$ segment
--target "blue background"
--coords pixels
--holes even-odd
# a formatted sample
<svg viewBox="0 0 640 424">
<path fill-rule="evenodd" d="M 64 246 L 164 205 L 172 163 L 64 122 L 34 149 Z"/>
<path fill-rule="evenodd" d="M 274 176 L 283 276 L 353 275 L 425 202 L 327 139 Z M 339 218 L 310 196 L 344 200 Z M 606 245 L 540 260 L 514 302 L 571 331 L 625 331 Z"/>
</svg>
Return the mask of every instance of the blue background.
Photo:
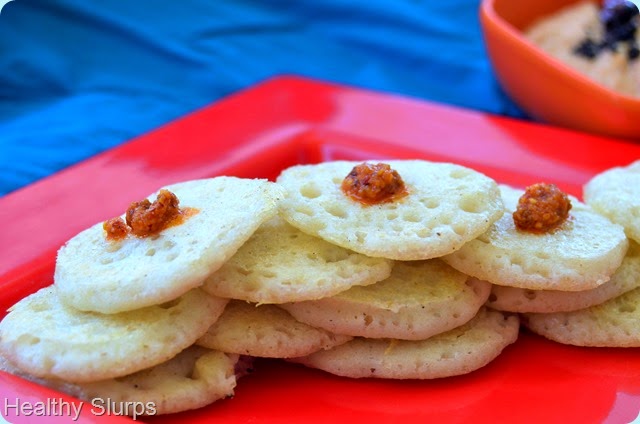
<svg viewBox="0 0 640 424">
<path fill-rule="evenodd" d="M 137 1 L 115 0 L 15 0 L 5 5 L 0 14 L 0 196 L 125 141 L 238 90 L 279 74 L 294 74 L 525 119 L 523 112 L 500 90 L 488 60 L 478 18 L 480 0 L 339 0 L 313 1 L 181 0 Z"/>
</svg>

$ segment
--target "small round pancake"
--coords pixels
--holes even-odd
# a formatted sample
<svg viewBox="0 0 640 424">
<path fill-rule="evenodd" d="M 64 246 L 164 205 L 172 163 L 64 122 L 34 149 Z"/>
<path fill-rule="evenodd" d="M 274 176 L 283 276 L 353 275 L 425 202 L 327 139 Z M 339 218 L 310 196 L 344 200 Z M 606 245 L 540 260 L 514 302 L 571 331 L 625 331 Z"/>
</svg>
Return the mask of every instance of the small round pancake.
<svg viewBox="0 0 640 424">
<path fill-rule="evenodd" d="M 572 207 L 569 218 L 553 231 L 541 234 L 520 231 L 515 226 L 512 214 L 516 209 L 518 199 L 525 191 L 505 186 L 500 186 L 506 210 L 505 214 L 484 234 L 468 243 L 461 249 L 442 258 L 453 267 L 464 273 L 497 285 L 537 290 L 579 291 L 593 289 L 607 282 L 620 265 L 628 247 L 628 241 L 621 226 L 612 223 L 607 219 L 576 199 L 571 197 Z"/>
<path fill-rule="evenodd" d="M 364 287 L 355 287 L 331 297 L 312 301 L 298 302 L 280 305 L 300 321 L 339 334 L 372 338 L 389 338 L 411 340 L 421 340 L 457 327 L 472 319 L 488 298 L 491 288 L 489 283 L 473 279 L 457 271 L 438 259 L 423 261 L 397 262 L 389 278 L 376 284 Z"/>
<path fill-rule="evenodd" d="M 614 273 L 609 281 L 594 289 L 577 292 L 571 292 L 552 290 L 533 290 L 493 285 L 491 294 L 486 305 L 492 308 L 504 311 L 524 313 L 528 312 L 537 313 L 547 313 L 573 311 L 596 305 L 623 294 L 640 286 L 640 246 L 631 240 L 627 253 L 620 266 Z"/>
<path fill-rule="evenodd" d="M 615 167 L 601 173 L 592 178 L 584 187 L 583 196 L 585 203 L 614 222 L 624 227 L 628 237 L 640 243 L 640 160 L 638 160 L 625 167 Z"/>
<path fill-rule="evenodd" d="M 356 285 L 365 285 L 372 284 L 389 276 L 392 266 L 392 261 L 382 258 L 372 258 L 343 248 L 302 232 L 279 217 L 275 217 L 261 226 L 230 260 L 205 280 L 203 289 L 213 295 L 263 304 L 268 303 L 280 303 L 320 298 L 333 295 Z"/>
<path fill-rule="evenodd" d="M 295 166 L 284 170 L 276 180 L 287 190 L 287 196 L 282 204 L 281 213 L 288 222 L 305 232 L 322 238 L 332 243 L 372 257 L 383 257 L 398 260 L 416 260 L 433 258 L 455 251 L 468 241 L 483 233 L 504 212 L 496 182 L 479 172 L 455 164 L 430 162 L 421 160 L 383 161 L 399 173 L 408 189 L 409 194 L 393 202 L 371 205 L 364 205 L 346 196 L 341 189 L 342 181 L 359 162 L 339 161 L 310 165 Z"/>
<path fill-rule="evenodd" d="M 580 346 L 603 347 L 640 347 L 640 288 L 637 288 L 599 305 L 577 311 L 546 314 L 523 314 L 523 323 L 533 332 L 559 343 Z"/>
<path fill-rule="evenodd" d="M 351 340 L 352 336 L 336 335 L 324 330 L 315 328 L 299 322 L 284 310 L 273 305 L 263 305 L 257 306 L 241 301 L 231 301 L 218 321 L 197 341 L 199 345 L 229 353 L 243 354 L 255 357 L 286 358 L 307 355 L 322 349 L 328 349 Z"/>
<path fill-rule="evenodd" d="M 228 300 L 211 296 L 198 289 L 194 289 L 181 297 L 165 304 L 117 314 L 103 314 L 79 311 L 69 307 L 60 301 L 54 286 L 49 286 L 23 299 L 10 308 L 8 315 L 0 322 L 0 352 L 20 368 L 37 377 L 58 378 L 73 382 L 87 382 L 123 376 L 164 362 L 195 342 L 220 316 Z"/>
<path fill-rule="evenodd" d="M 103 412 L 109 406 L 104 402 L 111 402 L 120 405 L 130 404 L 126 407 L 118 407 L 118 413 L 135 417 L 143 415 L 157 415 L 180 412 L 205 406 L 218 400 L 232 396 L 236 385 L 235 365 L 238 361 L 238 355 L 230 355 L 196 346 L 191 346 L 166 362 L 121 378 L 85 383 L 68 383 L 61 380 L 38 378 L 16 368 L 0 356 L 0 369 L 45 386 L 93 403 L 96 412 Z"/>
<path fill-rule="evenodd" d="M 219 177 L 180 183 L 165 187 L 178 196 L 181 208 L 195 208 L 199 212 L 186 219 L 184 223 L 164 229 L 157 236 L 141 237 L 129 236 L 123 240 L 107 240 L 101 222 L 73 237 L 58 252 L 54 280 L 64 302 L 80 310 L 113 313 L 136 309 L 169 301 L 202 284 L 205 278 L 230 258 L 261 224 L 277 213 L 277 203 L 283 192 L 276 184 L 263 180 L 242 179 L 231 177 Z M 155 194 L 149 197 L 150 202 L 156 199 Z"/>
<path fill-rule="evenodd" d="M 336 375 L 354 378 L 416 379 L 433 379 L 465 374 L 481 368 L 496 358 L 509 345 L 515 342 L 518 336 L 519 324 L 517 316 L 507 316 L 500 312 L 482 308 L 474 319 L 462 326 L 442 334 L 420 341 L 356 338 L 349 342 L 326 351 L 320 351 L 308 356 L 289 360 L 313 368 L 317 368 Z"/>
</svg>

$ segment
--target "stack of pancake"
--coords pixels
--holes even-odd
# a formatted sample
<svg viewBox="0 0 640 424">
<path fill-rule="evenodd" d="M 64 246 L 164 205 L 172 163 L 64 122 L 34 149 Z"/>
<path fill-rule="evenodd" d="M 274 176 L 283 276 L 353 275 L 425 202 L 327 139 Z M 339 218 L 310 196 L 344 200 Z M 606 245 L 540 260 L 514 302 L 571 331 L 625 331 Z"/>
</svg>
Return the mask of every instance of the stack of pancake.
<svg viewBox="0 0 640 424">
<path fill-rule="evenodd" d="M 569 344 L 576 341 L 551 334 L 592 335 L 583 345 L 640 346 L 638 333 L 622 327 L 614 318 L 636 305 L 640 281 L 640 251 L 634 241 L 627 241 L 638 230 L 623 224 L 634 213 L 608 214 L 610 188 L 596 178 L 584 197 L 593 207 L 572 198 L 571 218 L 551 233 L 527 234 L 514 228 L 512 213 L 522 191 L 500 185 L 483 174 L 462 166 L 417 160 L 385 161 L 403 178 L 407 195 L 390 202 L 363 205 L 344 194 L 342 182 L 358 163 L 345 161 L 295 166 L 283 171 L 276 182 L 224 177 L 182 183 L 166 187 L 180 199 L 180 206 L 198 211 L 179 225 L 171 226 L 150 237 L 129 236 L 116 241 L 105 238 L 102 222 L 72 238 L 58 253 L 54 284 L 16 303 L 0 325 L 0 368 L 88 400 L 96 397 L 155 403 L 155 413 L 167 413 L 200 407 L 230 395 L 252 357 L 279 358 L 352 378 L 433 379 L 465 374 L 488 364 L 519 336 L 520 316 L 531 330 Z M 616 309 L 615 316 L 592 308 Z M 602 336 L 593 336 L 596 323 Z M 616 203 L 615 213 L 624 207 Z"/>
<path fill-rule="evenodd" d="M 200 407 L 233 394 L 237 371 L 242 372 L 246 362 L 239 357 L 196 346 L 195 343 L 222 314 L 229 299 L 210 296 L 200 288 L 205 278 L 228 260 L 262 223 L 274 216 L 283 193 L 280 187 L 269 181 L 221 177 L 213 179 L 191 181 L 165 187 L 178 197 L 181 207 L 192 212 L 183 222 L 146 237 L 130 235 L 123 239 L 108 239 L 101 222 L 73 237 L 58 252 L 53 284 L 25 298 L 12 307 L 0 324 L 0 368 L 89 401 L 98 398 L 116 403 L 134 402 L 140 405 L 152 405 L 147 409 L 128 409 L 127 413 L 170 413 Z M 123 411 L 121 404 L 115 411 Z"/>
<path fill-rule="evenodd" d="M 532 306 L 522 308 L 525 325 L 532 331 L 556 342 L 580 346 L 603 347 L 640 347 L 640 247 L 640 160 L 623 167 L 612 168 L 597 175 L 584 186 L 583 197 L 585 202 L 595 211 L 608 219 L 625 232 L 629 246 L 621 264 L 615 271 L 609 280 L 595 288 L 575 295 L 555 292 L 545 294 L 536 301 L 539 292 L 524 293 L 525 297 L 532 298 Z M 589 245 L 597 245 L 603 242 L 604 234 L 596 235 L 590 228 L 588 233 L 593 235 Z"/>
</svg>

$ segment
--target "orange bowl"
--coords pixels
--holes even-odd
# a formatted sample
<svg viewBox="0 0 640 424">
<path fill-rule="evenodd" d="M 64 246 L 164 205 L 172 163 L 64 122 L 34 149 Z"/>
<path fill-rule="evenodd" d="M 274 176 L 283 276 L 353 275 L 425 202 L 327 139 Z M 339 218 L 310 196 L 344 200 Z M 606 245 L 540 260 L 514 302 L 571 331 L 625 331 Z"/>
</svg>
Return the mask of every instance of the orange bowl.
<svg viewBox="0 0 640 424">
<path fill-rule="evenodd" d="M 640 99 L 618 93 L 586 77 L 552 57 L 524 38 L 523 30 L 535 21 L 577 1 L 573 0 L 483 0 L 480 9 L 480 20 L 489 57 L 499 82 L 506 93 L 534 119 L 558 126 L 615 137 L 640 140 Z"/>
</svg>

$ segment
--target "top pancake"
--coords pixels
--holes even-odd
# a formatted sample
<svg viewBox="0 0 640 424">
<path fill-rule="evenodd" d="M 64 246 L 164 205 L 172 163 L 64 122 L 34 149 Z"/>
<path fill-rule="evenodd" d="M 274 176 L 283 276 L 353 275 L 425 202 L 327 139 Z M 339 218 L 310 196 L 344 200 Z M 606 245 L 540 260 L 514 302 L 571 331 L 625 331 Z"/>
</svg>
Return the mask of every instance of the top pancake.
<svg viewBox="0 0 640 424">
<path fill-rule="evenodd" d="M 607 217 L 612 221 L 624 227 L 628 237 L 640 243 L 640 159 L 627 166 L 612 168 L 595 176 L 584 187 L 583 195 L 585 202 L 598 212 Z"/>
<path fill-rule="evenodd" d="M 507 212 L 483 235 L 468 243 L 461 249 L 442 258 L 449 264 L 462 272 L 498 285 L 536 290 L 553 290 L 576 291 L 592 289 L 606 282 L 620 265 L 628 247 L 628 241 L 621 226 L 612 223 L 575 198 L 571 198 L 572 208 L 570 212 L 570 218 L 553 231 L 541 234 L 530 233 L 518 230 L 515 226 L 512 214 L 516 209 L 518 200 L 524 191 L 505 186 L 500 187 Z"/>
<path fill-rule="evenodd" d="M 282 194 L 281 187 L 265 180 L 218 177 L 180 183 L 166 187 L 178 197 L 181 208 L 194 208 L 199 211 L 179 225 L 164 229 L 157 235 L 146 237 L 129 236 L 122 240 L 107 240 L 101 222 L 73 237 L 58 252 L 54 281 L 62 301 L 80 310 L 113 313 L 136 309 L 169 301 L 202 284 L 205 278 L 230 258 L 261 224 L 277 213 L 277 203 Z M 148 199 L 153 202 L 157 195 L 153 194 Z"/>
<path fill-rule="evenodd" d="M 503 212 L 503 207 L 495 181 L 475 171 L 458 165 L 417 160 L 385 161 L 398 172 L 408 188 L 408 195 L 392 202 L 366 206 L 347 197 L 341 190 L 342 181 L 359 162 L 339 161 L 310 165 L 294 166 L 283 171 L 277 180 L 287 191 L 287 196 L 282 203 L 281 214 L 289 223 L 305 232 L 322 238 L 330 242 L 369 256 L 401 260 L 414 260 L 434 258 L 457 250 L 466 242 L 483 233 Z"/>
</svg>

